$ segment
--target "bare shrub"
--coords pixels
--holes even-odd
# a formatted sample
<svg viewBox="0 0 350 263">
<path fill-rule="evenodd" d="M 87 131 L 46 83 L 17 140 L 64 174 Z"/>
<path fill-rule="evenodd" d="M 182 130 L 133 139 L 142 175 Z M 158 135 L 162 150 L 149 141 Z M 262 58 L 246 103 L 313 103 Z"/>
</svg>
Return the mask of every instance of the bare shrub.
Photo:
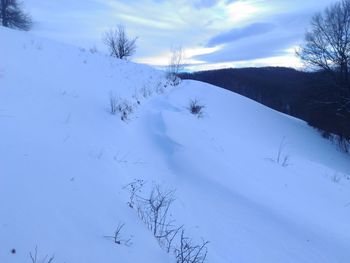
<svg viewBox="0 0 350 263">
<path fill-rule="evenodd" d="M 144 180 L 140 179 L 135 179 L 135 180 L 123 187 L 123 189 L 127 190 L 129 193 L 129 200 L 127 203 L 130 208 L 134 208 L 135 204 L 135 200 L 137 202 L 136 198 L 140 195 L 137 194 L 141 194 L 141 191 L 143 187 L 146 183 Z"/>
<path fill-rule="evenodd" d="M 336 173 L 337 174 L 334 174 L 331 178 L 331 180 L 332 182 L 338 184 L 336 183 L 340 183 L 342 177 Z"/>
<path fill-rule="evenodd" d="M 38 255 L 38 249 L 36 245 L 34 253 L 30 252 L 29 255 L 32 262 L 33 263 L 51 263 L 53 262 L 55 257 L 54 256 L 53 254 L 50 258 L 47 254 L 43 259 L 42 258 L 39 262 Z"/>
<path fill-rule="evenodd" d="M 156 86 L 156 89 L 155 90 L 157 94 L 163 94 L 167 86 L 167 85 L 161 82 L 158 82 Z"/>
<path fill-rule="evenodd" d="M 174 86 L 179 85 L 179 84 L 181 80 L 178 76 L 179 72 L 183 69 L 184 56 L 184 52 L 182 48 L 183 47 L 175 47 L 177 48 L 172 48 L 171 53 L 171 55 L 168 67 L 167 68 L 167 78 L 171 83 Z"/>
<path fill-rule="evenodd" d="M 176 226 L 175 222 L 170 213 L 171 206 L 175 200 L 174 194 L 175 190 L 165 190 L 159 185 L 153 185 L 149 194 L 146 198 L 141 194 L 146 181 L 140 180 L 134 180 L 133 182 L 125 186 L 124 189 L 128 190 L 130 195 L 128 203 L 129 207 L 136 209 L 139 217 L 152 232 L 154 236 L 158 241 L 159 245 L 168 253 L 173 252 L 175 255 L 178 263 L 201 263 L 205 262 L 207 251 L 207 246 L 208 242 L 206 241 L 199 245 L 194 244 L 191 239 L 185 236 L 183 226 Z M 181 232 L 181 238 L 178 237 Z"/>
<path fill-rule="evenodd" d="M 275 158 L 268 158 L 268 160 L 272 160 L 271 161 L 276 163 L 282 166 L 282 167 L 286 167 L 290 165 L 290 159 L 289 155 L 285 154 L 286 141 L 286 137 L 283 137 L 279 145 L 277 153 Z"/>
<path fill-rule="evenodd" d="M 172 219 L 169 211 L 172 204 L 175 199 L 173 190 L 164 190 L 158 185 L 153 186 L 148 197 L 141 196 L 142 189 L 146 182 L 142 180 L 134 180 L 133 182 L 123 187 L 128 190 L 130 195 L 128 203 L 129 207 L 135 208 L 139 217 L 146 225 L 158 241 L 161 247 L 169 253 L 173 247 L 172 245 L 182 226 L 175 226 L 175 220 Z"/>
<path fill-rule="evenodd" d="M 110 113 L 113 115 L 115 115 L 118 110 L 119 99 L 118 99 L 117 95 L 116 95 L 112 92 L 110 92 L 109 97 L 110 109 Z"/>
<path fill-rule="evenodd" d="M 127 100 L 123 100 L 118 103 L 118 107 L 117 107 L 119 112 L 120 112 L 122 122 L 123 121 L 127 121 L 132 113 L 133 113 L 133 107 L 129 101 Z"/>
<path fill-rule="evenodd" d="M 132 245 L 131 241 L 131 237 L 127 239 L 124 239 L 122 236 L 121 232 L 125 225 L 125 223 L 119 223 L 117 226 L 117 228 L 113 236 L 104 236 L 105 238 L 109 238 L 113 240 L 115 244 L 122 245 L 128 246 L 128 247 Z"/>
<path fill-rule="evenodd" d="M 112 29 L 108 31 L 104 34 L 103 39 L 104 42 L 107 46 L 109 50 L 111 56 L 121 59 L 127 60 L 129 58 L 136 52 L 136 42 L 137 38 L 130 39 L 127 35 L 125 29 L 123 25 L 118 25 L 116 29 Z"/>
<path fill-rule="evenodd" d="M 128 100 L 124 99 L 122 99 L 116 95 L 112 92 L 110 92 L 109 99 L 110 108 L 110 112 L 112 115 L 116 115 L 117 112 L 119 112 L 121 120 L 123 121 L 127 121 L 132 113 L 134 112 L 133 105 Z"/>
<path fill-rule="evenodd" d="M 188 110 L 189 110 L 191 114 L 195 115 L 199 118 L 203 117 L 204 113 L 203 110 L 205 107 L 204 105 L 200 104 L 198 100 L 196 99 L 194 100 L 190 100 L 189 107 L 188 105 Z"/>
<path fill-rule="evenodd" d="M 141 197 L 138 197 L 137 211 L 139 216 L 146 224 L 153 234 L 157 239 L 162 237 L 166 231 L 167 227 L 170 227 L 173 221 L 168 219 L 169 213 L 168 215 L 169 209 L 174 200 L 174 191 L 170 190 L 170 191 L 163 190 L 159 185 L 155 185 L 151 191 L 150 196 L 145 198 Z"/>
<path fill-rule="evenodd" d="M 192 240 L 189 238 L 185 236 L 184 231 L 183 229 L 181 232 L 180 240 L 180 244 L 179 245 L 174 251 L 177 263 L 201 263 L 205 262 L 207 255 L 207 247 L 208 241 L 202 241 L 202 244 L 194 244 Z"/>
<path fill-rule="evenodd" d="M 342 152 L 347 153 L 349 153 L 350 151 L 350 140 L 348 140 L 345 138 L 341 136 L 336 136 L 336 140 L 339 148 Z"/>
<path fill-rule="evenodd" d="M 147 98 L 151 96 L 152 94 L 152 90 L 146 86 L 143 86 L 140 90 L 141 93 L 144 98 Z"/>
<path fill-rule="evenodd" d="M 99 52 L 96 46 L 95 45 L 89 48 L 89 52 L 92 54 L 95 54 Z"/>
<path fill-rule="evenodd" d="M 141 103 L 139 91 L 138 89 L 135 89 L 132 95 L 132 97 L 136 102 L 139 106 Z"/>
</svg>

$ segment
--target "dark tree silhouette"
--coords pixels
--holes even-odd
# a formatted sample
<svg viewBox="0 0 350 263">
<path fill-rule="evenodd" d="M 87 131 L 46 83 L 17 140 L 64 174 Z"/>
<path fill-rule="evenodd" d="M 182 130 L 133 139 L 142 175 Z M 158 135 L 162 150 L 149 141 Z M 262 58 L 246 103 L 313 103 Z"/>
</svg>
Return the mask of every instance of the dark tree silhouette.
<svg viewBox="0 0 350 263">
<path fill-rule="evenodd" d="M 17 1 L 18 0 L 0 0 L 1 1 L 0 10 L 0 16 L 1 24 L 5 27 L 13 28 L 22 30 L 27 31 L 31 29 L 32 25 L 32 21 L 31 16 L 23 11 L 22 3 Z"/>
<path fill-rule="evenodd" d="M 123 25 L 119 25 L 116 29 L 111 29 L 110 31 L 106 32 L 103 38 L 104 43 L 106 44 L 109 50 L 111 56 L 121 59 L 125 59 L 126 60 L 134 54 L 136 50 L 136 42 L 137 38 L 131 39 L 129 39 L 125 31 L 125 29 Z"/>
<path fill-rule="evenodd" d="M 322 12 L 314 15 L 311 21 L 310 29 L 306 34 L 305 39 L 305 43 L 297 53 L 306 64 L 323 70 L 329 73 L 334 78 L 334 83 L 340 87 L 338 91 L 338 100 L 331 102 L 338 105 L 338 114 L 343 115 L 349 114 L 350 110 L 350 86 L 349 77 L 350 55 L 350 0 L 342 0 L 331 5 Z M 327 103 L 331 103 L 329 100 Z"/>
</svg>

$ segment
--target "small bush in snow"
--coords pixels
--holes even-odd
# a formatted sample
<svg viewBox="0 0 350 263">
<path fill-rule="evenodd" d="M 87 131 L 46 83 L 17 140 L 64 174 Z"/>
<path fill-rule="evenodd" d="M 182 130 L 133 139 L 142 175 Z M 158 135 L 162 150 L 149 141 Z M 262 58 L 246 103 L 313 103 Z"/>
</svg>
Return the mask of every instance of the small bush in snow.
<svg viewBox="0 0 350 263">
<path fill-rule="evenodd" d="M 157 94 L 163 94 L 167 86 L 167 85 L 161 82 L 158 82 L 156 86 L 156 89 L 155 90 Z"/>
<path fill-rule="evenodd" d="M 283 166 L 281 167 L 287 167 L 289 164 L 289 155 L 284 154 L 284 149 L 286 145 L 285 138 L 284 136 L 280 143 L 277 155 L 275 161 L 279 164 Z"/>
<path fill-rule="evenodd" d="M 199 118 L 203 117 L 204 111 L 203 113 L 203 109 L 206 107 L 204 105 L 200 104 L 198 100 L 190 100 L 189 107 L 188 105 L 188 110 L 189 110 L 191 114 L 195 115 Z"/>
<path fill-rule="evenodd" d="M 196 244 L 189 238 L 185 236 L 184 227 L 175 225 L 175 220 L 173 220 L 170 211 L 171 206 L 175 199 L 173 190 L 165 190 L 158 185 L 153 185 L 150 193 L 146 198 L 141 194 L 146 181 L 140 180 L 134 180 L 133 182 L 125 186 L 124 189 L 128 190 L 130 195 L 128 203 L 129 207 L 136 209 L 139 217 L 147 226 L 150 229 L 160 245 L 167 253 L 173 252 L 175 255 L 177 263 L 204 263 L 207 255 L 207 245 L 209 242 L 203 240 L 202 244 Z"/>
<path fill-rule="evenodd" d="M 184 235 L 184 230 L 182 230 L 180 240 L 180 242 L 178 246 L 174 251 L 176 259 L 176 263 L 204 263 L 206 259 L 207 255 L 207 247 L 208 241 L 203 241 L 202 244 L 194 244 L 192 240 Z"/>
<path fill-rule="evenodd" d="M 115 115 L 118 110 L 118 104 L 119 100 L 117 96 L 112 92 L 111 91 L 109 96 L 110 108 L 110 113 L 114 115 Z"/>
<path fill-rule="evenodd" d="M 282 166 L 282 167 L 286 167 L 290 165 L 290 159 L 289 155 L 285 154 L 285 152 L 284 150 L 286 145 L 285 138 L 284 136 L 281 141 L 275 158 L 269 158 L 269 160 L 270 160 Z"/>
<path fill-rule="evenodd" d="M 350 140 L 345 138 L 345 137 L 330 133 L 326 131 L 320 130 L 318 131 L 320 132 L 322 137 L 329 140 L 337 146 L 339 150 L 345 153 L 350 153 Z"/>
<path fill-rule="evenodd" d="M 152 94 L 152 90 L 149 88 L 145 86 L 141 88 L 140 91 L 143 97 L 146 98 L 150 97 Z"/>
<path fill-rule="evenodd" d="M 113 242 L 119 245 L 123 245 L 128 246 L 128 247 L 132 245 L 131 241 L 131 237 L 127 239 L 124 239 L 122 236 L 121 232 L 125 225 L 124 223 L 119 223 L 115 232 L 113 236 L 104 236 L 105 238 L 109 238 L 113 240 Z"/>
<path fill-rule="evenodd" d="M 128 120 L 130 115 L 133 113 L 133 107 L 129 101 L 125 100 L 124 100 L 120 102 L 119 101 L 118 108 L 117 106 L 119 113 L 120 111 L 121 116 L 121 120 L 124 121 Z"/>
<path fill-rule="evenodd" d="M 331 178 L 332 182 L 335 183 L 340 183 L 341 179 L 341 176 L 337 175 L 339 174 L 334 174 Z"/>
<path fill-rule="evenodd" d="M 336 140 L 338 144 L 339 149 L 343 152 L 348 153 L 350 152 L 350 140 L 348 140 L 345 138 L 340 136 L 336 136 Z"/>
<path fill-rule="evenodd" d="M 129 193 L 129 200 L 127 203 L 130 208 L 134 208 L 135 204 L 135 203 L 139 197 L 139 193 L 140 194 L 143 187 L 146 183 L 144 180 L 140 179 L 135 179 L 134 181 L 130 183 L 123 187 L 123 189 L 127 190 Z"/>
<path fill-rule="evenodd" d="M 125 187 L 130 193 L 130 200 L 128 204 L 131 208 L 135 208 L 140 219 L 145 223 L 149 230 L 151 230 L 154 236 L 158 241 L 161 247 L 165 249 L 168 253 L 174 249 L 172 245 L 176 237 L 182 228 L 182 226 L 174 226 L 175 220 L 172 219 L 170 213 L 170 208 L 175 199 L 174 196 L 174 191 L 162 189 L 159 185 L 154 185 L 148 197 L 144 197 L 140 195 L 142 189 L 145 184 L 144 180 L 136 180 Z"/>
<path fill-rule="evenodd" d="M 96 46 L 91 46 L 93 47 L 89 48 L 89 52 L 92 54 L 98 53 L 99 52 Z"/>
<path fill-rule="evenodd" d="M 162 239 L 167 233 L 172 232 L 171 230 L 173 221 L 169 217 L 169 210 L 174 200 L 174 191 L 170 190 L 169 191 L 162 189 L 159 185 L 155 185 L 152 189 L 149 196 L 144 198 L 137 198 L 137 211 L 139 216 L 146 224 L 153 234 L 157 239 Z"/>
<path fill-rule="evenodd" d="M 35 251 L 32 253 L 31 251 L 29 254 L 30 258 L 32 263 L 51 263 L 53 262 L 55 257 L 54 256 L 53 254 L 50 258 L 47 254 L 44 258 L 40 259 L 38 257 L 38 249 L 39 248 L 35 247 Z"/>
<path fill-rule="evenodd" d="M 132 115 L 133 111 L 133 106 L 129 101 L 125 99 L 123 100 L 118 97 L 118 96 L 111 92 L 109 98 L 110 109 L 110 113 L 114 115 L 118 112 L 120 113 L 121 119 L 121 120 L 125 121 L 129 119 L 131 113 Z"/>
<path fill-rule="evenodd" d="M 136 88 L 132 96 L 132 97 L 136 102 L 139 106 L 141 103 L 139 92 Z"/>
</svg>

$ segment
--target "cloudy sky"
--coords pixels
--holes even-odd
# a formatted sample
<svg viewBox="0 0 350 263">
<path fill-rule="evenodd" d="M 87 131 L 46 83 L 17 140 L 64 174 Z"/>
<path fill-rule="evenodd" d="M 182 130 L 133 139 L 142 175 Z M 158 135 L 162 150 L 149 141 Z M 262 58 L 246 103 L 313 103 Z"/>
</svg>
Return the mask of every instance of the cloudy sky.
<svg viewBox="0 0 350 263">
<path fill-rule="evenodd" d="M 303 40 L 304 33 L 313 14 L 324 9 L 328 5 L 336 0 L 44 0 L 25 0 L 24 4 L 31 13 L 36 23 L 33 32 L 38 35 L 87 48 L 95 46 L 101 50 L 105 48 L 101 40 L 103 32 L 120 24 L 125 25 L 128 34 L 132 37 L 138 37 L 137 52 L 133 60 L 138 62 L 156 65 L 164 65 L 168 63 L 170 51 L 172 47 L 182 46 L 185 51 L 186 59 L 190 70 L 194 70 L 225 67 L 262 66 L 267 65 L 291 66 L 298 67 L 300 63 L 294 54 L 294 50 Z"/>
</svg>

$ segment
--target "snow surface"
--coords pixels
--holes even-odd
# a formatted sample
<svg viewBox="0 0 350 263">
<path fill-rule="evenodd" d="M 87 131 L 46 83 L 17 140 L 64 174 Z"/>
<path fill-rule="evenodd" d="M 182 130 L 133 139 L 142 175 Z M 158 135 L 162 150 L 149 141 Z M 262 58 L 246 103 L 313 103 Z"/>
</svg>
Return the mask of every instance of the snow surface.
<svg viewBox="0 0 350 263">
<path fill-rule="evenodd" d="M 178 224 L 184 224 L 187 232 L 195 240 L 209 240 L 207 261 L 218 263 L 234 262 L 247 263 L 309 263 L 350 262 L 350 165 L 349 158 L 302 121 L 277 112 L 236 94 L 201 82 L 185 81 L 175 88 L 167 84 L 163 73 L 147 66 L 113 59 L 99 53 L 95 53 L 32 36 L 26 33 L 0 28 L 0 263 L 31 262 L 29 255 L 37 247 L 40 261 L 47 255 L 55 255 L 55 262 L 77 263 L 120 262 L 149 262 L 156 263 L 175 262 L 174 256 L 164 252 L 134 211 L 126 205 L 128 197 L 122 187 L 135 179 L 142 179 L 150 183 L 159 183 L 169 189 L 176 189 L 176 199 L 171 213 Z M 126 122 L 121 121 L 120 116 L 109 114 L 109 96 L 111 92 L 134 107 L 135 111 Z M 123 236 L 133 238 L 131 247 L 115 244 L 104 236 L 113 234 L 119 222 L 125 222 Z M 191 99 L 198 99 L 205 107 L 202 119 L 190 114 L 187 108 Z M 274 161 L 282 140 L 286 141 L 281 156 L 289 156 L 288 165 L 284 167 Z"/>
</svg>

